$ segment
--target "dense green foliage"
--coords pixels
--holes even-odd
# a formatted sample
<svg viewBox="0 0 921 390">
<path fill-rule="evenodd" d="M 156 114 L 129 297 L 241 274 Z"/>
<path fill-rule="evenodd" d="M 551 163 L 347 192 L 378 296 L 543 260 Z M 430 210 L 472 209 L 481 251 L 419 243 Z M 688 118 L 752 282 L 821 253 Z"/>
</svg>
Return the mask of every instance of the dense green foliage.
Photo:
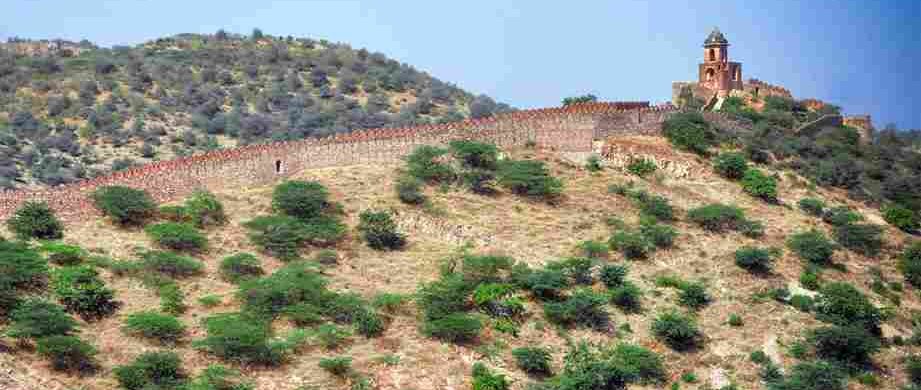
<svg viewBox="0 0 921 390">
<path fill-rule="evenodd" d="M 771 271 L 774 257 L 769 249 L 746 246 L 736 250 L 735 255 L 735 264 L 754 273 L 767 273 Z"/>
<path fill-rule="evenodd" d="M 815 304 L 816 317 L 823 321 L 842 326 L 860 326 L 872 333 L 878 334 L 880 324 L 882 320 L 882 313 L 867 297 L 852 285 L 842 282 L 826 283 L 821 289 Z"/>
<path fill-rule="evenodd" d="M 482 321 L 473 314 L 459 313 L 452 313 L 440 318 L 426 321 L 423 325 L 423 333 L 431 337 L 450 342 L 459 343 L 471 341 L 477 337 L 483 327 Z"/>
<path fill-rule="evenodd" d="M 151 239 L 159 245 L 171 249 L 185 251 L 200 251 L 205 249 L 207 245 L 207 238 L 193 226 L 185 223 L 168 222 L 164 222 L 146 226 L 145 231 Z"/>
<path fill-rule="evenodd" d="M 153 215 L 156 210 L 156 206 L 153 200 L 145 191 L 122 186 L 107 186 L 98 188 L 93 192 L 92 197 L 96 207 L 115 222 L 122 225 L 142 225 Z"/>
<path fill-rule="evenodd" d="M 64 226 L 47 204 L 43 202 L 25 201 L 6 222 L 8 229 L 21 239 L 59 239 L 63 237 Z"/>
<path fill-rule="evenodd" d="M 703 155 L 707 153 L 710 146 L 714 145 L 715 137 L 710 125 L 699 112 L 683 112 L 671 116 L 663 124 L 663 134 L 675 147 Z"/>
<path fill-rule="evenodd" d="M 197 228 L 201 228 L 220 225 L 224 224 L 227 220 L 222 203 L 217 198 L 214 194 L 203 190 L 198 190 L 185 200 L 183 208 L 185 214 Z"/>
<path fill-rule="evenodd" d="M 36 353 L 51 360 L 53 369 L 61 371 L 69 371 L 83 373 L 94 371 L 97 367 L 94 357 L 97 353 L 96 348 L 89 344 L 74 336 L 60 335 L 56 335 L 39 339 L 36 344 Z"/>
<path fill-rule="evenodd" d="M 323 185 L 317 182 L 293 181 L 286 181 L 275 187 L 272 196 L 272 206 L 275 211 L 284 214 L 304 220 L 308 220 L 320 216 L 330 205 L 328 191 Z"/>
<path fill-rule="evenodd" d="M 890 224 L 906 232 L 915 232 L 921 225 L 921 218 L 919 218 L 918 212 L 896 204 L 882 207 L 881 209 L 884 220 Z"/>
<path fill-rule="evenodd" d="M 802 198 L 798 203 L 799 208 L 808 214 L 813 216 L 820 217 L 824 215 L 825 208 L 826 206 L 824 202 L 819 199 L 813 198 Z"/>
<path fill-rule="evenodd" d="M 187 376 L 178 355 L 174 352 L 162 351 L 154 351 L 141 354 L 132 363 L 116 367 L 113 371 L 122 388 L 129 390 L 181 390 L 187 381 Z"/>
<path fill-rule="evenodd" d="M 562 325 L 571 326 L 583 326 L 598 329 L 604 329 L 609 325 L 610 321 L 609 315 L 605 309 L 607 299 L 602 295 L 594 292 L 588 289 L 578 289 L 568 297 L 561 301 L 544 303 L 544 313 L 546 318 L 551 322 Z"/>
<path fill-rule="evenodd" d="M 83 54 L 71 58 L 57 53 L 36 58 L 0 50 L 0 117 L 11 119 L 0 124 L 0 135 L 11 152 L 0 158 L 0 186 L 9 187 L 22 182 L 56 185 L 94 176 L 104 171 L 120 169 L 157 159 L 166 154 L 183 156 L 223 146 L 298 139 L 342 133 L 358 129 L 405 126 L 462 120 L 466 117 L 480 118 L 510 109 L 485 96 L 476 96 L 384 55 L 323 40 L 261 35 L 260 39 L 222 32 L 207 35 L 187 34 L 166 37 L 134 46 L 99 47 L 81 42 Z M 115 151 L 115 162 L 109 167 L 103 152 Z"/>
<path fill-rule="evenodd" d="M 350 372 L 352 368 L 352 358 L 343 356 L 338 357 L 323 358 L 318 362 L 319 367 L 336 376 L 343 376 Z"/>
<path fill-rule="evenodd" d="M 760 170 L 753 168 L 748 168 L 744 174 L 741 183 L 744 191 L 750 195 L 772 203 L 777 201 L 777 183 L 775 178 L 767 175 Z"/>
<path fill-rule="evenodd" d="M 59 300 L 68 310 L 76 313 L 85 319 L 96 319 L 110 315 L 120 306 L 114 299 L 114 291 L 106 287 L 104 283 L 99 277 L 96 269 L 89 266 L 72 266 L 56 269 L 52 274 L 52 289 Z"/>
<path fill-rule="evenodd" d="M 701 334 L 696 322 L 692 317 L 672 311 L 661 314 L 654 319 L 651 328 L 653 335 L 667 344 L 672 348 L 679 351 L 686 350 L 696 347 L 699 341 Z"/>
<path fill-rule="evenodd" d="M 499 164 L 499 168 L 497 174 L 498 183 L 509 190 L 516 194 L 542 198 L 552 200 L 560 196 L 563 188 L 563 183 L 558 179 L 553 177 L 545 166 L 543 162 L 530 160 L 506 160 Z"/>
<path fill-rule="evenodd" d="M 446 182 L 454 179 L 455 173 L 452 167 L 446 163 L 442 161 L 442 157 L 448 153 L 447 149 L 424 145 L 416 148 L 411 154 L 406 157 L 407 173 L 411 176 L 419 180 L 430 183 L 435 182 Z"/>
<path fill-rule="evenodd" d="M 714 203 L 689 210 L 687 214 L 689 220 L 709 231 L 718 233 L 730 230 L 736 230 L 746 236 L 753 237 L 760 237 L 763 233 L 763 227 L 760 222 L 747 219 L 743 210 L 735 206 L 727 205 L 718 203 Z"/>
<path fill-rule="evenodd" d="M 225 258 L 221 261 L 220 267 L 220 271 L 223 278 L 234 283 L 239 283 L 250 279 L 257 278 L 263 275 L 264 271 L 261 266 L 261 261 L 254 255 L 247 253 L 239 253 Z"/>
<path fill-rule="evenodd" d="M 814 342 L 817 357 L 840 363 L 847 366 L 859 367 L 869 363 L 871 358 L 880 348 L 880 341 L 866 330 L 859 326 L 835 326 L 825 327 L 813 330 L 809 338 Z"/>
<path fill-rule="evenodd" d="M 881 226 L 865 223 L 851 223 L 837 226 L 833 229 L 835 239 L 840 245 L 853 251 L 867 256 L 874 257 L 879 253 L 882 247 L 882 236 L 883 230 Z"/>
<path fill-rule="evenodd" d="M 238 371 L 216 364 L 210 365 L 204 370 L 182 390 L 255 390 L 255 385 L 243 379 L 242 375 Z"/>
<path fill-rule="evenodd" d="M 744 155 L 736 152 L 725 152 L 719 154 L 714 160 L 714 170 L 720 175 L 728 179 L 735 180 L 741 179 L 748 169 L 748 164 Z"/>
<path fill-rule="evenodd" d="M 76 321 L 67 314 L 62 307 L 56 304 L 35 298 L 23 300 L 10 314 L 10 323 L 4 332 L 7 336 L 20 339 L 39 339 L 44 337 L 68 335 L 74 331 L 77 325 Z"/>
<path fill-rule="evenodd" d="M 125 320 L 124 328 L 126 332 L 139 335 L 146 338 L 153 339 L 163 342 L 174 342 L 180 339 L 185 334 L 185 326 L 175 317 L 152 311 L 144 311 L 131 314 Z"/>
<path fill-rule="evenodd" d="M 915 241 L 904 249 L 899 258 L 899 268 L 903 273 L 905 280 L 913 286 L 917 287 L 921 286 L 921 241 Z"/>
<path fill-rule="evenodd" d="M 289 353 L 296 347 L 303 342 L 303 335 L 296 331 L 286 338 L 278 339 L 274 338 L 270 324 L 263 320 L 239 313 L 226 313 L 209 316 L 202 321 L 207 334 L 205 338 L 195 341 L 194 345 L 199 348 L 226 360 L 247 363 L 274 365 L 282 363 Z"/>
<path fill-rule="evenodd" d="M 201 274 L 204 268 L 202 263 L 193 258 L 166 251 L 147 251 L 140 254 L 139 263 L 142 268 L 146 270 L 166 277 L 175 278 L 185 278 Z"/>
<path fill-rule="evenodd" d="M 41 244 L 38 251 L 45 253 L 49 261 L 55 264 L 65 266 L 78 264 L 82 262 L 88 257 L 88 253 L 82 248 L 78 246 L 63 243 L 55 241 L 49 241 Z"/>
<path fill-rule="evenodd" d="M 483 363 L 478 362 L 473 365 L 472 374 L 473 379 L 472 390 L 508 390 L 510 386 L 510 382 L 503 374 L 494 373 L 486 367 Z"/>
<path fill-rule="evenodd" d="M 524 347 L 513 349 L 512 353 L 518 367 L 527 373 L 535 375 L 546 375 L 550 374 L 552 370 L 551 366 L 552 358 L 550 351 L 546 348 L 537 346 L 531 347 Z"/>
<path fill-rule="evenodd" d="M 640 177 L 645 177 L 650 174 L 654 173 L 658 168 L 658 167 L 653 161 L 642 158 L 632 159 L 628 164 L 626 168 L 628 172 Z"/>
<path fill-rule="evenodd" d="M 834 252 L 837 246 L 827 238 L 821 231 L 815 230 L 809 230 L 809 231 L 797 233 L 788 238 L 786 245 L 802 259 L 813 264 L 820 265 L 826 265 L 831 263 Z"/>
<path fill-rule="evenodd" d="M 360 215 L 360 221 L 357 228 L 365 241 L 371 249 L 382 250 L 398 250 L 403 248 L 406 244 L 406 240 L 405 235 L 397 231 L 396 223 L 392 219 L 391 214 L 385 211 L 381 211 L 365 210 Z"/>
</svg>

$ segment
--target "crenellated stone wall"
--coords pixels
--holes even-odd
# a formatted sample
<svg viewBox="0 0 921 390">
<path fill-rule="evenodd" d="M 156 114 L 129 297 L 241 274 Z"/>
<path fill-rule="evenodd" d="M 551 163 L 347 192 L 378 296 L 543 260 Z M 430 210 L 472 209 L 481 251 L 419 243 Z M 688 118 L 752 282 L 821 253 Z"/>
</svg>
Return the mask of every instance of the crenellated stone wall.
<svg viewBox="0 0 921 390">
<path fill-rule="evenodd" d="M 153 163 L 84 181 L 40 191 L 0 191 L 0 219 L 6 219 L 25 200 L 45 200 L 64 220 L 97 214 L 89 196 L 99 186 L 121 185 L 146 190 L 158 203 L 180 199 L 200 188 L 215 190 L 269 184 L 306 169 L 348 165 L 396 162 L 421 145 L 443 145 L 453 140 L 468 139 L 490 142 L 503 147 L 522 146 L 532 141 L 539 147 L 566 152 L 590 152 L 593 140 L 621 134 L 650 135 L 659 133 L 662 122 L 676 109 L 671 106 L 650 107 L 648 102 L 582 103 L 563 107 L 519 111 L 482 119 L 471 119 L 452 123 L 404 128 L 372 129 L 327 137 L 249 146 L 215 151 L 189 157 Z"/>
</svg>

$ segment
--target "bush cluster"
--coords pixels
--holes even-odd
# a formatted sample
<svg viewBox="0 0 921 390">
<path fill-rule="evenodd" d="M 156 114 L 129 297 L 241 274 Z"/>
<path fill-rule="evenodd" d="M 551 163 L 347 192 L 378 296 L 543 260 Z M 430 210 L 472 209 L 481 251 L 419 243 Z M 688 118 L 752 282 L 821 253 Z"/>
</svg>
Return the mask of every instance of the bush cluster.
<svg viewBox="0 0 921 390">
<path fill-rule="evenodd" d="M 472 374 L 473 379 L 472 388 L 474 390 L 508 390 L 510 387 L 510 382 L 504 375 L 495 373 L 488 369 L 483 363 L 478 362 L 473 365 Z"/>
<path fill-rule="evenodd" d="M 94 358 L 98 352 L 96 348 L 77 337 L 65 335 L 56 335 L 39 339 L 36 344 L 36 352 L 40 355 L 51 360 L 53 369 L 61 371 L 91 372 L 96 370 L 97 364 Z"/>
<path fill-rule="evenodd" d="M 397 231 L 396 224 L 389 213 L 385 211 L 379 211 L 365 210 L 360 215 L 360 221 L 358 226 L 358 230 L 370 248 L 378 250 L 398 250 L 403 248 L 406 244 L 406 240 L 405 235 Z"/>
<path fill-rule="evenodd" d="M 802 259 L 810 263 L 818 265 L 826 265 L 831 263 L 836 246 L 833 242 L 828 239 L 821 231 L 814 230 L 797 233 L 787 239 L 787 246 Z"/>
<path fill-rule="evenodd" d="M 164 222 L 147 226 L 145 231 L 151 239 L 159 245 L 171 249 L 185 251 L 200 251 L 205 249 L 207 245 L 207 238 L 192 225 L 183 223 L 169 222 Z"/>
<path fill-rule="evenodd" d="M 95 206 L 106 215 L 113 219 L 117 223 L 121 225 L 143 225 L 149 218 L 153 216 L 156 210 L 156 206 L 152 198 L 144 191 L 122 186 L 105 186 L 97 189 L 92 195 Z"/>
<path fill-rule="evenodd" d="M 658 167 L 653 161 L 642 158 L 632 159 L 628 164 L 626 168 L 628 172 L 640 177 L 645 177 L 650 174 L 654 173 L 658 168 Z"/>
<path fill-rule="evenodd" d="M 820 320 L 842 326 L 860 326 L 873 334 L 879 334 L 879 327 L 882 320 L 882 313 L 867 297 L 852 285 L 844 282 L 826 283 L 820 290 L 820 294 L 815 302 L 816 317 Z"/>
<path fill-rule="evenodd" d="M 819 199 L 813 198 L 802 198 L 798 203 L 799 208 L 808 214 L 817 217 L 822 217 L 824 214 L 826 206 L 824 202 Z"/>
<path fill-rule="evenodd" d="M 293 181 L 285 181 L 274 188 L 272 196 L 272 206 L 275 211 L 287 215 L 304 220 L 308 220 L 319 216 L 325 212 L 330 206 L 328 191 L 323 185 L 317 182 Z"/>
<path fill-rule="evenodd" d="M 921 286 L 921 241 L 916 241 L 907 246 L 899 256 L 899 268 L 903 274 L 906 281 L 913 286 L 917 287 Z"/>
<path fill-rule="evenodd" d="M 669 311 L 661 314 L 655 318 L 652 324 L 651 330 L 654 336 L 667 344 L 673 349 L 681 351 L 691 349 L 696 347 L 701 336 L 696 322 L 692 317 L 673 311 Z"/>
<path fill-rule="evenodd" d="M 563 188 L 563 182 L 552 176 L 545 166 L 543 162 L 528 160 L 505 160 L 499 164 L 497 175 L 498 183 L 515 194 L 541 198 L 549 200 L 553 200 L 557 198 L 561 195 Z"/>
<path fill-rule="evenodd" d="M 744 247 L 737 249 L 735 253 L 735 263 L 740 267 L 754 273 L 769 273 L 772 268 L 774 257 L 770 250 L 756 247 L 744 246 Z"/>
<path fill-rule="evenodd" d="M 187 376 L 182 367 L 182 363 L 177 353 L 165 351 L 145 352 L 139 356 L 130 364 L 116 367 L 113 371 L 117 380 L 124 389 L 129 390 L 162 389 L 180 389 L 187 381 Z"/>
<path fill-rule="evenodd" d="M 98 272 L 95 268 L 88 266 L 72 266 L 57 269 L 52 274 L 52 289 L 62 304 L 69 310 L 78 314 L 85 319 L 96 319 L 110 315 L 118 308 L 119 304 L 114 299 L 114 290 L 107 288 L 104 283 L 98 276 Z"/>
<path fill-rule="evenodd" d="M 744 191 L 750 195 L 761 199 L 767 202 L 773 203 L 777 201 L 777 183 L 776 178 L 767 175 L 760 170 L 753 168 L 748 168 L 745 172 L 741 182 Z"/>
<path fill-rule="evenodd" d="M 881 226 L 865 223 L 850 223 L 841 225 L 834 226 L 834 235 L 835 239 L 840 245 L 853 251 L 869 257 L 874 257 L 878 255 L 882 247 L 883 242 L 881 237 L 883 230 Z"/>
<path fill-rule="evenodd" d="M 185 334 L 185 327 L 176 317 L 152 311 L 144 311 L 131 314 L 125 319 L 124 330 L 129 333 L 136 334 L 143 337 L 169 343 L 178 341 Z"/>
<path fill-rule="evenodd" d="M 194 276 L 201 274 L 204 268 L 202 263 L 193 258 L 166 251 L 147 251 L 139 254 L 139 263 L 141 268 L 149 272 L 172 278 L 182 278 Z"/>
<path fill-rule="evenodd" d="M 702 155 L 707 154 L 708 150 L 715 142 L 716 137 L 709 123 L 704 119 L 702 115 L 696 112 L 682 112 L 672 116 L 663 123 L 663 133 L 670 143 L 680 149 L 687 150 Z"/>
<path fill-rule="evenodd" d="M 6 222 L 8 229 L 20 239 L 24 240 L 33 238 L 44 240 L 48 240 L 61 239 L 63 236 L 64 226 L 51 209 L 46 202 L 25 201 Z"/>
<path fill-rule="evenodd" d="M 815 347 L 816 355 L 820 358 L 852 367 L 861 367 L 870 362 L 871 356 L 879 350 L 881 345 L 878 338 L 859 325 L 850 326 L 834 326 L 824 327 L 813 330 L 809 337 Z"/>
<path fill-rule="evenodd" d="M 221 261 L 220 267 L 220 271 L 223 278 L 233 283 L 240 283 L 244 281 L 260 277 L 265 273 L 261 266 L 261 261 L 254 255 L 247 253 L 239 253 L 225 258 Z"/>
<path fill-rule="evenodd" d="M 921 225 L 921 219 L 916 211 L 910 209 L 897 204 L 886 205 L 881 209 L 884 220 L 888 223 L 906 232 L 915 232 Z"/>
<path fill-rule="evenodd" d="M 395 184 L 395 190 L 400 201 L 406 204 L 415 205 L 424 204 L 427 199 L 422 190 L 424 182 L 410 175 L 400 175 Z"/>
<path fill-rule="evenodd" d="M 588 289 L 579 289 L 563 300 L 558 302 L 550 302 L 544 303 L 544 314 L 549 321 L 557 324 L 569 326 L 576 325 L 589 327 L 597 329 L 605 329 L 610 323 L 610 317 L 605 308 L 607 300 L 603 295 L 594 292 Z"/>
<path fill-rule="evenodd" d="M 512 354 L 515 359 L 517 366 L 528 374 L 537 375 L 549 375 L 552 371 L 551 365 L 552 357 L 549 350 L 543 347 L 537 346 L 531 347 L 524 347 L 513 349 Z"/>
<path fill-rule="evenodd" d="M 748 169 L 748 164 L 745 157 L 742 153 L 732 152 L 725 152 L 719 154 L 714 160 L 714 169 L 719 175 L 732 180 L 740 180 Z"/>
<path fill-rule="evenodd" d="M 715 203 L 688 210 L 688 219 L 709 231 L 719 233 L 729 230 L 735 230 L 740 232 L 749 237 L 758 237 L 763 235 L 763 227 L 760 222 L 749 220 L 747 219 L 743 210 L 737 207 L 718 203 Z"/>
<path fill-rule="evenodd" d="M 447 149 L 427 145 L 418 147 L 409 155 L 406 158 L 407 172 L 409 175 L 425 182 L 446 182 L 454 179 L 455 173 L 452 167 L 445 162 L 441 161 L 442 157 L 448 153 Z"/>
<path fill-rule="evenodd" d="M 213 193 L 202 190 L 198 190 L 185 200 L 183 209 L 185 214 L 196 227 L 203 228 L 210 226 L 217 226 L 226 223 L 227 217 L 222 204 Z"/>
<path fill-rule="evenodd" d="M 78 246 L 53 241 L 44 243 L 39 247 L 39 251 L 46 253 L 49 261 L 55 264 L 64 266 L 75 265 L 84 261 L 88 256 L 87 252 L 82 248 Z"/>
<path fill-rule="evenodd" d="M 226 360 L 244 363 L 275 365 L 282 363 L 287 356 L 292 350 L 303 342 L 303 337 L 301 333 L 296 331 L 286 338 L 280 339 L 274 339 L 270 324 L 264 320 L 240 313 L 223 313 L 204 318 L 203 323 L 206 333 L 205 338 L 194 341 L 193 346 Z"/>
<path fill-rule="evenodd" d="M 9 319 L 10 323 L 4 332 L 6 336 L 18 339 L 38 339 L 51 336 L 63 336 L 70 335 L 77 327 L 76 321 L 66 313 L 62 307 L 56 304 L 36 298 L 29 298 L 21 302 L 10 312 Z"/>
</svg>

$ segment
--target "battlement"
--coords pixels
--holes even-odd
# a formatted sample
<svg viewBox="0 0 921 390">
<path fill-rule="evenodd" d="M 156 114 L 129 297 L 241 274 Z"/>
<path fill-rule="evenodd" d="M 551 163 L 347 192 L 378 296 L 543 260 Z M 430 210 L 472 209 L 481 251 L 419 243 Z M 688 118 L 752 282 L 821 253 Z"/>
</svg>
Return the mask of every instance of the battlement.
<svg viewBox="0 0 921 390">
<path fill-rule="evenodd" d="M 793 96 L 788 89 L 770 84 L 757 79 L 751 78 L 744 83 L 743 90 L 748 93 L 753 94 L 751 95 L 761 97 L 774 96 L 788 98 L 793 98 Z"/>
<path fill-rule="evenodd" d="M 568 106 L 517 111 L 484 118 L 441 124 L 364 130 L 318 138 L 243 146 L 238 148 L 219 150 L 172 160 L 156 162 L 87 180 L 40 191 L 11 190 L 0 192 L 0 218 L 7 218 L 23 202 L 29 200 L 44 200 L 64 219 L 78 218 L 96 213 L 89 196 L 98 186 L 121 185 L 146 190 L 158 203 L 180 199 L 200 188 L 212 190 L 270 184 L 306 169 L 363 164 L 394 163 L 421 145 L 444 145 L 453 140 L 468 139 L 494 143 L 503 147 L 523 146 L 532 142 L 540 147 L 567 152 L 591 152 L 592 140 L 621 135 L 654 135 L 660 132 L 662 122 L 677 109 L 670 105 L 651 106 L 648 102 L 607 102 L 576 104 Z"/>
</svg>

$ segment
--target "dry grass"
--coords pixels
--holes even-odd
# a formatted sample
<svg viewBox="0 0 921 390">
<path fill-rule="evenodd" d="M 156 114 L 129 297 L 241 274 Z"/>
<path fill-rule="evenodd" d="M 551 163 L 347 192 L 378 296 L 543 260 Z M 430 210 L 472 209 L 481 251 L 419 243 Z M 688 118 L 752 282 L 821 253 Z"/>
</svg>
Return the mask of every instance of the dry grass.
<svg viewBox="0 0 921 390">
<path fill-rule="evenodd" d="M 340 264 L 325 271 L 333 289 L 354 291 L 368 298 L 379 292 L 412 293 L 420 283 L 436 279 L 439 260 L 457 252 L 463 241 L 473 242 L 477 252 L 502 253 L 533 265 L 573 255 L 576 243 L 588 239 L 606 239 L 610 232 L 603 219 L 613 215 L 633 224 L 638 212 L 628 199 L 607 192 L 607 185 L 631 180 L 653 193 L 665 196 L 682 211 L 711 202 L 734 203 L 745 209 L 748 215 L 765 223 L 767 236 L 753 241 L 738 234 L 713 235 L 679 219 L 674 225 L 681 233 L 673 249 L 656 252 L 649 260 L 632 262 L 630 278 L 644 290 L 644 312 L 628 315 L 611 308 L 615 326 L 628 325 L 631 331 L 621 330 L 607 334 L 584 330 L 559 331 L 542 319 L 540 307 L 532 303 L 528 308 L 531 315 L 517 339 L 487 330 L 476 345 L 460 346 L 445 344 L 423 337 L 418 330 L 419 323 L 412 308 L 392 317 L 383 337 L 369 340 L 356 335 L 342 350 L 331 352 L 314 345 L 302 348 L 289 364 L 273 369 L 238 367 L 262 389 L 345 388 L 349 385 L 317 368 L 318 359 L 332 354 L 353 356 L 355 369 L 370 376 L 379 389 L 469 389 L 470 368 L 475 361 L 484 360 L 514 379 L 514 389 L 523 389 L 530 379 L 515 367 L 509 351 L 516 347 L 541 343 L 554 350 L 555 367 L 560 367 L 568 340 L 639 343 L 663 355 L 672 380 L 692 369 L 702 381 L 684 388 L 706 385 L 714 370 L 721 369 L 730 380 L 745 389 L 759 388 L 758 368 L 747 359 L 751 351 L 763 349 L 781 357 L 785 366 L 793 363 L 785 347 L 819 324 L 812 316 L 771 301 L 755 302 L 752 295 L 772 287 L 795 284 L 803 265 L 787 252 L 777 262 L 774 273 L 765 277 L 753 276 L 733 264 L 732 253 L 741 245 L 782 247 L 786 236 L 803 229 L 826 226 L 796 209 L 796 200 L 808 194 L 846 204 L 843 194 L 821 190 L 811 193 L 798 178 L 781 175 L 781 205 L 769 205 L 745 195 L 739 186 L 711 174 L 695 157 L 678 153 L 675 157 L 696 165 L 701 174 L 689 179 L 662 178 L 643 180 L 607 169 L 594 175 L 537 150 L 516 150 L 511 155 L 545 160 L 566 183 L 565 199 L 557 206 L 525 200 L 505 194 L 487 198 L 456 189 L 445 192 L 433 187 L 427 190 L 434 205 L 427 211 L 400 204 L 392 192 L 394 166 L 360 166 L 314 170 L 300 174 L 301 178 L 321 181 L 346 208 L 348 226 L 356 226 L 359 212 L 370 207 L 396 210 L 411 242 L 405 251 L 379 253 L 366 248 L 353 233 L 339 246 Z M 103 370 L 93 377 L 78 378 L 51 372 L 47 363 L 28 350 L 14 350 L 15 358 L 0 350 L 0 366 L 12 365 L 12 383 L 28 381 L 26 387 L 105 389 L 118 388 L 110 369 L 158 346 L 124 334 L 119 330 L 125 316 L 136 311 L 158 307 L 158 298 L 136 280 L 103 275 L 124 305 L 115 316 L 84 326 L 80 335 L 99 348 Z M 231 218 L 227 227 L 207 231 L 212 248 L 198 257 L 206 264 L 206 275 L 181 282 L 191 309 L 180 318 L 190 327 L 188 341 L 204 336 L 199 320 L 211 313 L 236 311 L 235 287 L 218 278 L 217 267 L 221 258 L 241 251 L 260 253 L 248 240 L 241 223 L 269 211 L 270 186 L 218 192 Z M 665 273 L 705 282 L 715 301 L 699 312 L 699 320 L 707 339 L 701 349 L 690 353 L 675 353 L 651 337 L 648 327 L 655 314 L 676 306 L 675 290 L 655 288 L 654 278 Z M 126 231 L 99 220 L 69 225 L 66 240 L 118 259 L 132 259 L 134 250 L 152 245 L 142 231 Z M 878 261 L 841 251 L 836 259 L 847 266 L 848 273 L 825 271 L 824 279 L 850 281 L 883 304 L 887 303 L 866 288 L 870 279 L 866 269 L 878 264 L 890 280 L 900 280 L 891 255 L 905 235 L 888 228 L 889 247 Z M 885 349 L 875 358 L 883 388 L 893 388 L 904 381 L 899 359 L 909 351 L 904 347 Z M 896 319 L 889 322 L 896 331 L 907 335 L 909 311 L 920 307 L 913 289 L 906 287 Z M 183 343 L 174 348 L 194 374 L 217 360 Z M 212 293 L 225 297 L 221 306 L 205 309 L 196 299 Z M 746 325 L 736 329 L 725 324 L 730 312 L 742 316 Z M 262 255 L 266 270 L 271 273 L 283 263 Z M 398 355 L 399 364 L 384 365 L 381 356 Z M 873 221 L 880 219 L 877 212 L 861 209 Z M 499 352 L 492 357 L 483 356 L 490 348 Z M 6 383 L 0 367 L 0 388 Z"/>
</svg>

